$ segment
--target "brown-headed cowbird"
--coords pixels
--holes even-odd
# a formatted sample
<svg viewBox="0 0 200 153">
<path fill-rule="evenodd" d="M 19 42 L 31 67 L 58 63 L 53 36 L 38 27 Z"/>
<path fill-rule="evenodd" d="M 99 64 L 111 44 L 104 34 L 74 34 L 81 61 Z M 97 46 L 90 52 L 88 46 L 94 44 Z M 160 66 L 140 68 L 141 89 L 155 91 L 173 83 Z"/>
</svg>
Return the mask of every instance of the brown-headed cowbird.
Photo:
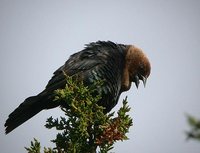
<svg viewBox="0 0 200 153">
<path fill-rule="evenodd" d="M 65 64 L 55 71 L 53 76 L 48 83 L 46 87 L 42 92 L 37 95 L 28 98 L 22 103 L 11 113 L 6 121 L 5 125 L 6 129 L 6 134 L 10 132 L 23 123 L 41 111 L 47 109 L 54 108 L 58 106 L 67 107 L 65 103 L 59 102 L 61 103 L 53 102 L 54 98 L 53 94 L 56 89 L 60 89 L 64 88 L 67 82 L 66 79 L 66 75 L 71 76 L 75 76 L 81 80 L 86 85 L 90 85 L 99 80 L 104 80 L 104 82 L 98 90 L 101 94 L 102 98 L 99 100 L 98 104 L 105 107 L 105 113 L 109 112 L 117 103 L 121 93 L 130 89 L 132 81 L 138 88 L 141 79 L 145 85 L 147 79 L 150 74 L 151 67 L 149 61 L 147 57 L 142 51 L 142 50 L 132 45 L 117 44 L 110 41 L 99 41 L 88 44 L 83 50 L 72 55 L 70 57 Z"/>
</svg>

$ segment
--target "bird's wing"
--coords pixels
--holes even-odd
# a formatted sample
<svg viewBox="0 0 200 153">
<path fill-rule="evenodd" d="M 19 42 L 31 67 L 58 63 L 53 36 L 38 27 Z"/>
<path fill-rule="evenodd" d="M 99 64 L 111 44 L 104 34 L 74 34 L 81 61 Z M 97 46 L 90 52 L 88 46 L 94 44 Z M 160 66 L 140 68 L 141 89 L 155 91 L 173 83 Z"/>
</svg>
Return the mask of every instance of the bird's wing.
<svg viewBox="0 0 200 153">
<path fill-rule="evenodd" d="M 88 51 L 83 50 L 83 51 L 73 54 L 67 61 L 65 64 L 55 71 L 53 76 L 48 83 L 45 90 L 50 91 L 57 89 L 62 88 L 65 86 L 66 82 L 66 75 L 71 76 L 77 75 L 78 76 L 83 78 L 83 81 L 89 75 L 89 71 L 90 71 L 95 68 L 98 69 L 101 67 L 104 67 L 106 64 L 106 59 L 101 57 L 104 56 L 100 53 L 93 51 L 90 50 Z M 83 76 L 80 76 L 81 75 Z"/>
<path fill-rule="evenodd" d="M 122 73 L 124 65 L 124 59 L 121 51 L 117 50 L 119 48 L 116 48 L 108 46 L 102 47 L 102 44 L 100 48 L 97 47 L 87 48 L 77 53 L 73 54 L 65 64 L 56 71 L 55 70 L 54 75 L 48 83 L 45 90 L 47 92 L 51 92 L 55 90 L 60 88 L 64 88 L 67 82 L 66 81 L 66 75 L 71 76 L 76 76 L 83 81 L 85 85 L 89 85 L 96 81 L 103 80 L 104 84 L 98 89 L 99 91 L 102 95 L 102 105 L 106 107 L 108 111 L 113 107 L 114 107 L 118 100 L 120 93 Z"/>
</svg>

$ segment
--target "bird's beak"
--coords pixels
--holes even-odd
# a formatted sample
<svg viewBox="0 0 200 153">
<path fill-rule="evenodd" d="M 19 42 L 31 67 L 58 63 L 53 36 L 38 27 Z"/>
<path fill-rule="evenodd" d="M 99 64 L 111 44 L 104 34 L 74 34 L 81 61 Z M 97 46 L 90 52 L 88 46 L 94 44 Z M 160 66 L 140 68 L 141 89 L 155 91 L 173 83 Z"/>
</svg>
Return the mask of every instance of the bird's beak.
<svg viewBox="0 0 200 153">
<path fill-rule="evenodd" d="M 146 86 L 147 79 L 148 78 L 141 75 L 136 75 L 134 81 L 137 88 L 139 87 L 140 80 L 142 80 L 144 87 Z"/>
<path fill-rule="evenodd" d="M 134 81 L 137 88 L 139 87 L 139 83 L 140 83 L 138 75 L 135 76 L 135 81 Z"/>
<path fill-rule="evenodd" d="M 144 88 L 146 86 L 147 78 L 148 77 L 141 76 L 141 80 L 143 81 Z"/>
</svg>

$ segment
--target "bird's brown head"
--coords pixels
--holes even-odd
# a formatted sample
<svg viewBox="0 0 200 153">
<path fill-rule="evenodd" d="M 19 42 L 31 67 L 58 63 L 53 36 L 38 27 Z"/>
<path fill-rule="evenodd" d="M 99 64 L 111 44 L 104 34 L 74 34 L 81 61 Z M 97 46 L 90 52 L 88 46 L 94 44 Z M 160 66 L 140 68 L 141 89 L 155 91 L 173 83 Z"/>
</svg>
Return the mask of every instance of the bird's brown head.
<svg viewBox="0 0 200 153">
<path fill-rule="evenodd" d="M 147 78 L 149 77 L 151 70 L 151 66 L 149 61 L 147 57 L 140 48 L 138 48 L 134 46 L 130 45 L 127 50 L 126 57 L 126 65 L 128 70 L 130 82 L 134 82 L 137 88 L 138 88 L 141 79 L 143 82 L 144 86 L 145 86 Z"/>
</svg>

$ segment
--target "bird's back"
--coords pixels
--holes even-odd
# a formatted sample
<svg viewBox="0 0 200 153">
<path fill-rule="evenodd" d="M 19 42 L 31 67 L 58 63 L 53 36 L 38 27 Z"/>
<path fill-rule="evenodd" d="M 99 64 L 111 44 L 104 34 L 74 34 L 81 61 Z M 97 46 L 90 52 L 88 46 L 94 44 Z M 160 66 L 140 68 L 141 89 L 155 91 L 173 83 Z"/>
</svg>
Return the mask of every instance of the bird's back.
<svg viewBox="0 0 200 153">
<path fill-rule="evenodd" d="M 102 99 L 98 103 L 106 108 L 106 112 L 110 111 L 116 104 L 120 95 L 121 81 L 123 72 L 123 68 L 125 63 L 124 54 L 125 46 L 117 44 L 110 42 L 105 42 L 99 41 L 99 42 L 88 44 L 86 48 L 79 52 L 72 55 L 66 63 L 55 72 L 54 71 L 54 75 L 47 85 L 46 90 L 54 90 L 58 88 L 62 88 L 65 84 L 65 78 L 64 74 L 71 76 L 75 76 L 83 81 L 85 85 L 90 85 L 97 81 L 102 81 L 104 82 L 102 86 L 98 88 L 98 92 L 102 94 Z"/>
</svg>

